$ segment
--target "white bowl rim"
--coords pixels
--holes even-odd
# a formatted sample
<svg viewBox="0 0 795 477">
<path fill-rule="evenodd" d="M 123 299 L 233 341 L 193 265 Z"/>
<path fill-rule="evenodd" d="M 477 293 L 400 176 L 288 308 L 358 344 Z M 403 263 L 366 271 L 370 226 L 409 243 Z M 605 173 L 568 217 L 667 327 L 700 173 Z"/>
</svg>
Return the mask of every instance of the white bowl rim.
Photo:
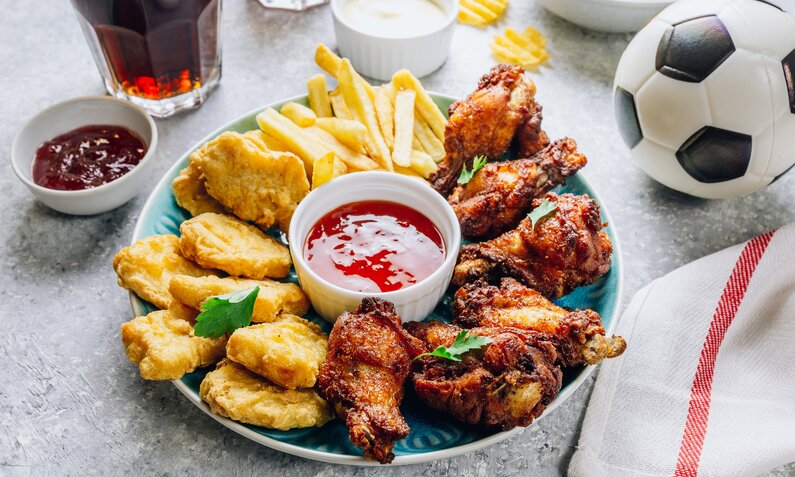
<svg viewBox="0 0 795 477">
<path fill-rule="evenodd" d="M 259 444 L 284 453 L 321 462 L 357 466 L 381 466 L 379 463 L 367 460 L 362 456 L 334 454 L 306 448 L 261 434 L 236 421 L 212 413 L 208 405 L 186 384 L 180 380 L 173 380 L 173 384 L 191 402 L 213 419 L 225 427 Z M 397 455 L 390 465 L 395 466 L 416 464 L 451 458 L 484 448 L 529 430 L 535 429 L 532 425 L 525 428 L 518 427 L 508 431 L 499 432 L 485 438 L 462 445 L 420 454 L 404 455 Z M 617 229 L 597 192 L 580 170 L 577 174 L 579 180 L 590 190 L 589 194 L 600 205 L 603 222 L 609 223 L 614 238 L 613 243 L 614 255 L 620 257 L 611 265 L 611 273 L 618 273 L 615 311 L 610 317 L 610 324 L 606 329 L 606 334 L 613 334 L 620 319 L 623 302 L 624 283 L 622 250 Z M 228 130 L 229 125 L 255 115 L 265 109 L 291 101 L 306 100 L 307 94 L 299 94 L 280 100 L 274 101 L 253 109 L 227 122 L 198 141 L 168 169 L 164 177 L 172 174 L 175 169 L 183 167 L 182 159 L 209 140 Z M 534 424 L 552 412 L 572 396 L 593 373 L 599 365 L 584 366 L 584 368 L 550 404 L 541 415 L 535 419 Z M 155 204 L 155 192 L 162 184 L 162 177 L 147 199 L 136 222 L 130 243 L 135 243 L 144 225 L 141 218 L 149 213 Z M 136 316 L 146 315 L 146 310 L 134 293 L 129 291 L 131 307 Z M 427 91 L 431 97 L 452 101 L 457 99 L 450 95 Z"/>
<path fill-rule="evenodd" d="M 650 0 L 646 1 L 640 0 L 581 0 L 585 3 L 590 3 L 606 5 L 613 5 L 631 9 L 654 8 L 663 8 L 675 2 L 677 0 Z"/>
<path fill-rule="evenodd" d="M 404 40 L 423 39 L 434 35 L 448 28 L 457 21 L 460 7 L 458 0 L 436 0 L 440 3 L 449 3 L 449 10 L 447 20 L 444 24 L 437 28 L 428 32 L 419 35 L 394 37 L 390 36 L 377 35 L 365 32 L 360 29 L 355 27 L 348 22 L 339 10 L 341 4 L 350 0 L 330 0 L 331 8 L 334 19 L 349 29 L 363 36 L 384 40 L 390 40 L 399 41 Z"/>
<path fill-rule="evenodd" d="M 439 224 L 433 223 L 445 239 L 447 249 L 444 262 L 430 275 L 413 285 L 389 292 L 363 292 L 351 290 L 335 284 L 317 274 L 306 261 L 303 255 L 303 248 L 306 237 L 302 237 L 298 240 L 293 240 L 295 222 L 291 222 L 288 234 L 288 238 L 294 261 L 300 262 L 302 269 L 306 271 L 314 281 L 319 282 L 337 293 L 361 300 L 366 297 L 376 297 L 395 302 L 401 302 L 405 295 L 416 293 L 420 286 L 426 286 L 430 283 L 439 282 L 441 277 L 451 265 L 451 262 L 457 261 L 462 239 L 459 222 L 452 208 L 447 201 L 434 191 L 434 200 L 443 212 L 452 225 L 452 237 L 446 237 Z M 294 217 L 310 206 L 312 200 L 322 200 L 322 194 L 332 191 L 331 187 L 342 188 L 352 182 L 368 182 L 368 186 L 374 182 L 395 181 L 405 186 L 406 193 L 410 194 L 414 190 L 421 190 L 431 187 L 414 179 L 386 171 L 368 171 L 349 174 L 338 178 L 311 192 L 300 202 L 294 213 Z M 324 208 L 324 212 L 318 217 L 321 218 L 333 210 Z M 307 233 L 311 232 L 315 224 L 311 224 Z M 420 209 L 416 211 L 428 218 Z M 345 204 L 348 204 L 360 201 L 354 200 Z M 421 298 L 424 294 L 417 297 Z M 390 200 L 386 202 L 395 202 Z"/>
<path fill-rule="evenodd" d="M 83 96 L 73 98 L 50 105 L 33 116 L 19 129 L 12 142 L 9 157 L 13 171 L 20 181 L 32 190 L 55 197 L 78 197 L 92 195 L 113 188 L 128 180 L 134 175 L 138 174 L 151 159 L 154 155 L 158 141 L 158 134 L 156 125 L 153 119 L 143 108 L 128 101 L 108 96 Z M 76 190 L 66 190 L 52 189 L 41 186 L 26 177 L 24 173 L 18 169 L 14 156 L 17 144 L 22 132 L 50 113 L 55 109 L 77 103 L 93 101 L 98 100 L 112 102 L 122 107 L 127 107 L 145 118 L 150 130 L 151 138 L 147 147 L 147 151 L 142 159 L 129 172 L 114 180 L 96 187 Z M 135 133 L 141 135 L 140 130 Z M 32 157 L 29 162 L 32 166 Z"/>
</svg>

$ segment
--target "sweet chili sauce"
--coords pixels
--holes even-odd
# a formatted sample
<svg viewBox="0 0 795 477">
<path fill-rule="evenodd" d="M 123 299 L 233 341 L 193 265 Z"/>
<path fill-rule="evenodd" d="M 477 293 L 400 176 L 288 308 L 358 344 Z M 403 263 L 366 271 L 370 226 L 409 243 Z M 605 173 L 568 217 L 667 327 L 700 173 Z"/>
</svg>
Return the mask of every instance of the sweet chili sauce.
<svg viewBox="0 0 795 477">
<path fill-rule="evenodd" d="M 91 125 L 75 129 L 45 142 L 38 147 L 32 165 L 32 178 L 35 183 L 46 188 L 61 190 L 77 190 L 93 188 L 115 180 L 132 170 L 145 155 L 147 148 L 142 139 L 135 133 L 121 126 L 105 125 Z"/>
<path fill-rule="evenodd" d="M 319 220 L 310 231 L 304 244 L 303 252 L 309 267 L 321 277 L 334 284 L 353 291 L 378 293 L 398 290 L 416 284 L 429 276 L 444 263 L 446 252 L 444 242 L 439 230 L 426 216 L 411 208 L 397 203 L 381 201 L 364 201 L 347 204 L 334 209 Z"/>
</svg>

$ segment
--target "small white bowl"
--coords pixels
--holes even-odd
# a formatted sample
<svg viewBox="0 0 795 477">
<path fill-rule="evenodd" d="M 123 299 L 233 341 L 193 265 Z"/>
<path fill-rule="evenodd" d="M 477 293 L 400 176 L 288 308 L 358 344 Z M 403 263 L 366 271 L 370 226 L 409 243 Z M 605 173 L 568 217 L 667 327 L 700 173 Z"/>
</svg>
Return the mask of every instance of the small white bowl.
<svg viewBox="0 0 795 477">
<path fill-rule="evenodd" d="M 158 136 L 155 122 L 143 109 L 129 102 L 104 96 L 74 98 L 51 106 L 36 115 L 24 125 L 12 142 L 10 159 L 15 174 L 30 190 L 37 199 L 50 208 L 64 213 L 76 215 L 90 215 L 108 211 L 120 206 L 134 197 L 148 178 L 147 173 L 156 149 Z M 79 127 L 103 124 L 122 126 L 138 134 L 147 146 L 147 153 L 130 172 L 109 183 L 93 188 L 73 191 L 48 189 L 32 181 L 32 163 L 38 147 L 44 142 Z"/>
<path fill-rule="evenodd" d="M 420 321 L 426 318 L 442 298 L 450 282 L 459 252 L 461 237 L 459 222 L 454 212 L 445 199 L 429 186 L 418 180 L 387 172 L 359 172 L 337 178 L 312 192 L 300 202 L 292 218 L 289 229 L 289 244 L 294 266 L 302 288 L 309 298 L 316 312 L 332 324 L 343 312 L 356 310 L 364 297 L 378 297 L 393 302 L 403 321 Z M 446 250 L 446 257 L 441 267 L 425 279 L 416 284 L 399 290 L 382 293 L 366 293 L 348 290 L 331 283 L 322 278 L 309 267 L 303 256 L 303 249 L 306 238 L 314 225 L 327 213 L 344 204 L 369 200 L 387 201 L 399 203 L 421 212 L 437 226 L 443 238 Z"/>
<path fill-rule="evenodd" d="M 408 69 L 417 77 L 426 76 L 441 67 L 448 57 L 459 10 L 459 0 L 431 0 L 444 10 L 447 15 L 446 22 L 437 29 L 424 35 L 396 38 L 369 34 L 358 30 L 345 20 L 343 13 L 343 7 L 347 0 L 330 0 L 338 48 L 341 55 L 350 59 L 355 69 L 364 75 L 378 80 L 389 81 L 394 73 L 402 69 Z"/>
<path fill-rule="evenodd" d="M 649 20 L 675 0 L 540 0 L 541 4 L 549 11 L 575 24 L 585 28 L 602 32 L 614 33 L 633 32 L 640 30 Z"/>
</svg>

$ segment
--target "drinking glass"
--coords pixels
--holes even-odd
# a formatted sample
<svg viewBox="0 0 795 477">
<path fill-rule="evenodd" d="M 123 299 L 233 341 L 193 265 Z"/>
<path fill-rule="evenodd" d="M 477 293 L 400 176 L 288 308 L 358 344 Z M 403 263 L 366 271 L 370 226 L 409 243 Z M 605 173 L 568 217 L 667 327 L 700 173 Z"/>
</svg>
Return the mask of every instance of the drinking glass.
<svg viewBox="0 0 795 477">
<path fill-rule="evenodd" d="M 107 90 L 113 96 L 128 100 L 142 107 L 155 117 L 167 117 L 186 109 L 197 107 L 205 100 L 221 79 L 221 43 L 220 38 L 221 0 L 71 0 L 88 43 Z"/>
</svg>

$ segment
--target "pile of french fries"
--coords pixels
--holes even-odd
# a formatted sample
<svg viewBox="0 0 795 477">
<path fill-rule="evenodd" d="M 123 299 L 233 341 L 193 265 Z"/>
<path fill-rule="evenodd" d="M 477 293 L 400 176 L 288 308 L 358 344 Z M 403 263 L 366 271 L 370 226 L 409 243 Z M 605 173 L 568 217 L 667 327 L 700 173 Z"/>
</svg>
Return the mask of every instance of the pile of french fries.
<svg viewBox="0 0 795 477">
<path fill-rule="evenodd" d="M 509 27 L 505 31 L 504 35 L 495 35 L 493 42 L 490 45 L 492 52 L 499 62 L 505 63 L 509 63 L 527 67 L 537 66 L 548 59 L 549 55 L 546 50 L 546 37 L 533 27 L 527 27 L 522 33 Z"/>
<path fill-rule="evenodd" d="M 498 19 L 508 7 L 508 0 L 460 0 L 458 20 L 464 24 L 476 26 L 484 26 Z"/>
<path fill-rule="evenodd" d="M 338 86 L 330 91 L 324 74 L 315 75 L 307 81 L 308 106 L 295 102 L 284 103 L 279 112 L 270 107 L 256 116 L 257 122 L 264 135 L 268 137 L 269 148 L 292 152 L 301 158 L 315 188 L 343 174 L 360 171 L 385 170 L 423 179 L 427 178 L 437 170 L 437 165 L 444 157 L 444 132 L 447 120 L 417 79 L 407 70 L 396 72 L 390 83 L 379 86 L 371 85 L 357 73 L 348 60 L 341 58 L 321 43 L 316 50 L 315 61 L 323 70 L 336 79 Z"/>
</svg>

